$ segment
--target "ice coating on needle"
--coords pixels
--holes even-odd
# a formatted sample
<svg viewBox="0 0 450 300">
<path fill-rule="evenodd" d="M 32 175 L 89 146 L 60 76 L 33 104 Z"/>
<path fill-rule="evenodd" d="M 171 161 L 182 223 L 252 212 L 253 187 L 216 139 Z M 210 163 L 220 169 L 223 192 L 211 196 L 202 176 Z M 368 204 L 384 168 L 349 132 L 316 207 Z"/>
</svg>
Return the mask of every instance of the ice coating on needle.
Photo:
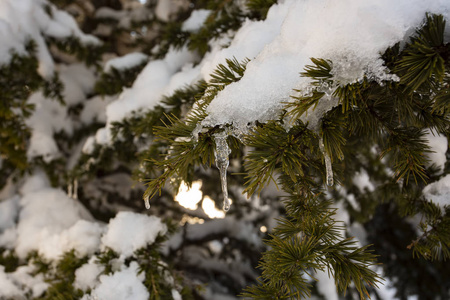
<svg viewBox="0 0 450 300">
<path fill-rule="evenodd" d="M 150 210 L 149 195 L 148 195 L 144 197 L 145 208 L 148 210 L 149 208 Z"/>
<path fill-rule="evenodd" d="M 331 187 L 332 186 L 334 185 L 334 175 L 333 173 L 331 159 L 329 155 L 326 150 L 325 150 L 323 141 L 323 137 L 320 137 L 319 146 L 322 153 L 324 157 L 326 170 L 326 184 Z"/>
<path fill-rule="evenodd" d="M 223 210 L 227 212 L 230 208 L 230 201 L 228 197 L 227 184 L 227 169 L 229 165 L 229 155 L 231 152 L 228 145 L 227 140 L 227 135 L 225 132 L 221 132 L 214 135 L 214 140 L 216 145 L 215 152 L 214 151 L 215 157 L 216 165 L 219 170 L 220 174 L 221 185 L 224 199 Z"/>
</svg>

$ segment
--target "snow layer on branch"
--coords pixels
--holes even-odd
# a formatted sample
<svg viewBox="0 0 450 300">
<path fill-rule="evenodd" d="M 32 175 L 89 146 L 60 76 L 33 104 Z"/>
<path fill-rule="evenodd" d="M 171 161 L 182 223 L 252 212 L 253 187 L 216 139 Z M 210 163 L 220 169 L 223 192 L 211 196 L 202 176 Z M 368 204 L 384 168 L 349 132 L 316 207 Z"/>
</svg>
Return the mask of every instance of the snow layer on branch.
<svg viewBox="0 0 450 300">
<path fill-rule="evenodd" d="M 4 271 L 5 267 L 0 265 L 0 299 L 15 299 L 16 297 L 20 299 L 20 298 L 24 296 L 24 293 L 13 283 L 12 279 L 8 276 L 9 274 Z"/>
<path fill-rule="evenodd" d="M 123 91 L 118 100 L 107 106 L 107 115 L 108 123 L 121 120 L 131 112 L 144 108 L 151 109 L 158 104 L 165 90 L 165 88 L 170 82 L 172 76 L 177 72 L 188 62 L 193 61 L 194 57 L 185 47 L 179 51 L 172 49 L 164 59 L 151 61 L 139 75 L 131 88 Z"/>
<path fill-rule="evenodd" d="M 211 11 L 209 10 L 204 9 L 200 9 L 198 10 L 194 10 L 191 14 L 189 18 L 184 22 L 182 26 L 182 30 L 185 31 L 193 32 L 198 31 L 211 13 Z"/>
<path fill-rule="evenodd" d="M 62 255 L 74 249 L 77 257 L 90 256 L 90 261 L 75 271 L 75 287 L 84 290 L 93 289 L 92 296 L 96 296 L 100 299 L 148 299 L 149 295 L 142 283 L 145 277 L 144 273 L 137 275 L 138 266 L 136 262 L 132 262 L 128 268 L 123 265 L 124 258 L 132 254 L 136 250 L 154 242 L 159 233 L 163 235 L 167 232 L 167 228 L 159 218 L 130 212 L 121 212 L 107 224 L 95 222 L 89 212 L 75 199 L 68 197 L 66 193 L 58 189 L 51 188 L 44 172 L 36 170 L 33 175 L 28 176 L 18 190 L 19 194 L 7 200 L 0 202 L 0 247 L 14 250 L 20 259 L 24 259 L 32 251 L 36 251 L 44 258 L 53 262 L 58 261 Z M 31 275 L 35 267 L 31 264 L 17 268 L 14 272 L 5 273 L 4 268 L 0 265 L 0 299 L 10 299 L 30 294 L 34 297 L 40 297 L 49 286 L 44 280 L 43 274 Z M 122 255 L 112 275 L 99 277 L 104 267 L 96 262 L 98 258 L 93 254 L 107 247 L 111 248 Z"/>
<path fill-rule="evenodd" d="M 45 188 L 25 195 L 21 200 L 21 204 L 22 208 L 19 215 L 19 223 L 17 229 L 17 237 L 16 252 L 20 258 L 25 258 L 30 251 L 35 250 L 40 254 L 49 259 L 56 259 L 65 252 L 73 249 L 77 249 L 77 253 L 82 256 L 88 254 L 92 254 L 98 247 L 98 243 L 102 230 L 98 224 L 88 221 L 92 219 L 88 211 L 75 200 L 68 197 L 63 191 L 51 188 Z"/>
<path fill-rule="evenodd" d="M 28 103 L 35 105 L 35 109 L 31 117 L 25 120 L 26 124 L 32 131 L 30 142 L 27 152 L 28 160 L 37 157 L 42 156 L 45 161 L 48 162 L 59 156 L 59 150 L 54 138 L 54 134 L 60 131 L 63 131 L 68 134 L 72 134 L 74 124 L 69 117 L 68 112 L 69 106 L 73 106 L 83 102 L 88 94 L 92 92 L 95 79 L 91 70 L 80 64 L 73 64 L 69 66 L 60 65 L 59 68 L 60 79 L 64 86 L 64 88 L 62 92 L 66 105 L 61 104 L 57 100 L 47 98 L 40 92 L 36 92 L 29 97 Z"/>
<path fill-rule="evenodd" d="M 17 216 L 19 204 L 19 198 L 20 197 L 16 196 L 9 199 L 0 202 L 0 232 L 6 229 L 13 227 L 15 223 L 15 220 Z M 0 245 L 1 247 L 1 243 L 0 241 Z M 0 240 L 1 242 L 1 237 Z"/>
<path fill-rule="evenodd" d="M 0 64 L 7 63 L 11 57 L 10 51 L 13 50 L 21 54 L 25 54 L 25 50 L 23 46 L 27 40 L 32 39 L 37 43 L 37 55 L 39 62 L 39 73 L 46 78 L 53 76 L 54 67 L 54 63 L 46 44 L 44 36 L 59 38 L 65 38 L 73 35 L 85 44 L 100 44 L 99 40 L 92 36 L 84 34 L 78 27 L 74 19 L 68 13 L 59 10 L 44 0 L 0 0 L 0 40 L 2 41 L 0 45 Z M 46 4 L 51 9 L 51 17 L 45 10 Z"/>
<path fill-rule="evenodd" d="M 326 271 L 317 270 L 315 276 L 318 280 L 317 284 L 317 288 L 321 295 L 323 295 L 326 299 L 331 300 L 338 300 L 339 298 L 337 293 L 336 286 L 334 280 L 330 275 L 330 272 L 328 267 Z"/>
<path fill-rule="evenodd" d="M 104 123 L 106 122 L 106 106 L 114 100 L 115 100 L 115 96 L 95 96 L 85 101 L 83 109 L 80 115 L 80 121 L 85 125 L 89 125 L 95 122 L 99 122 Z"/>
<path fill-rule="evenodd" d="M 85 295 L 81 300 L 96 299 L 121 300 L 148 300 L 150 295 L 146 288 L 142 282 L 145 278 L 145 274 L 143 273 L 138 274 L 139 265 L 135 261 L 131 262 L 129 267 L 122 270 L 111 275 L 104 275 L 100 276 L 100 284 L 92 291 L 91 296 Z"/>
<path fill-rule="evenodd" d="M 439 180 L 428 185 L 423 189 L 423 193 L 426 198 L 436 204 L 442 207 L 450 205 L 450 174 L 449 174 Z"/>
<path fill-rule="evenodd" d="M 119 20 L 126 16 L 126 11 L 122 11 L 115 10 L 111 8 L 107 7 L 102 7 L 98 9 L 95 14 L 95 17 L 100 19 L 103 18 L 108 19 L 112 19 Z"/>
<path fill-rule="evenodd" d="M 131 256 L 135 250 L 137 250 L 148 244 L 152 244 L 159 234 L 164 235 L 167 231 L 167 226 L 162 223 L 160 219 L 154 216 L 150 216 L 128 212 L 119 212 L 114 219 L 111 220 L 109 224 L 108 230 L 102 238 L 103 245 L 108 247 L 126 257 Z"/>
<path fill-rule="evenodd" d="M 428 146 L 430 147 L 431 153 L 427 153 L 430 165 L 433 164 L 439 168 L 443 172 L 445 165 L 446 161 L 446 154 L 448 146 L 448 141 L 446 136 L 428 131 L 425 137 L 428 141 Z"/>
<path fill-rule="evenodd" d="M 199 67 L 193 67 L 193 63 L 197 57 L 184 46 L 182 49 L 178 50 L 171 48 L 164 59 L 156 60 L 149 62 L 134 82 L 132 87 L 124 90 L 116 101 L 109 104 L 106 109 L 107 123 L 107 127 L 99 130 L 96 141 L 97 143 L 102 144 L 109 142 L 111 137 L 109 130 L 111 123 L 119 121 L 128 116 L 133 112 L 145 109 L 153 109 L 160 101 L 164 95 L 170 95 L 174 90 L 193 83 L 199 79 Z"/>
<path fill-rule="evenodd" d="M 181 8 L 183 4 L 183 1 L 169 0 L 158 0 L 158 2 L 156 6 L 155 13 L 158 19 L 163 21 L 166 22 L 170 21 L 171 16 Z"/>
<path fill-rule="evenodd" d="M 294 88 L 305 88 L 309 81 L 305 78 L 301 78 L 299 74 L 310 61 L 311 57 L 330 59 L 334 62 L 334 77 L 340 84 L 347 84 L 362 78 L 364 74 L 376 80 L 388 80 L 393 78 L 388 76 L 379 55 L 390 46 L 405 39 L 413 33 L 414 28 L 421 25 L 426 12 L 443 14 L 447 20 L 450 16 L 450 1 L 438 0 L 434 1 L 408 0 L 389 1 L 349 0 L 340 1 L 324 0 L 308 0 L 304 1 L 286 0 L 272 7 L 265 21 L 247 21 L 239 30 L 229 47 L 213 54 L 209 59 L 210 63 L 204 63 L 203 74 L 210 73 L 218 63 L 224 63 L 225 58 L 235 57 L 241 61 L 243 57 L 254 58 L 247 66 L 247 70 L 241 80 L 226 87 L 212 102 L 207 110 L 209 115 L 202 125 L 211 126 L 230 123 L 243 129 L 249 122 L 259 121 L 263 122 L 275 118 L 285 102 L 289 100 Z M 258 42 L 263 36 L 264 44 Z"/>
<path fill-rule="evenodd" d="M 103 272 L 104 268 L 103 266 L 95 262 L 95 257 L 92 257 L 89 262 L 85 264 L 76 270 L 75 273 L 74 287 L 86 291 L 89 289 L 93 289 L 98 283 L 98 276 Z"/>
<path fill-rule="evenodd" d="M 251 222 L 239 221 L 233 217 L 229 217 L 224 219 L 217 219 L 208 221 L 204 224 L 194 224 L 187 227 L 186 234 L 187 239 L 194 241 L 195 240 L 200 240 L 207 236 L 213 235 L 226 232 L 228 236 L 229 235 L 252 244 L 256 246 L 261 246 L 262 242 L 259 237 L 255 233 L 254 226 Z"/>
<path fill-rule="evenodd" d="M 133 52 L 135 53 L 130 53 L 121 57 L 119 57 L 111 59 L 105 64 L 104 68 L 104 72 L 109 72 L 113 68 L 120 70 L 129 69 L 134 67 L 144 62 L 148 59 L 148 56 L 142 53 L 138 52 Z"/>
<path fill-rule="evenodd" d="M 31 265 L 24 265 L 26 266 L 21 266 L 17 268 L 15 272 L 11 273 L 10 276 L 13 280 L 16 285 L 20 287 L 23 293 L 25 289 L 29 289 L 33 298 L 37 298 L 41 296 L 49 286 L 49 284 L 45 282 L 44 275 L 42 274 L 34 274 L 35 267 Z"/>
</svg>

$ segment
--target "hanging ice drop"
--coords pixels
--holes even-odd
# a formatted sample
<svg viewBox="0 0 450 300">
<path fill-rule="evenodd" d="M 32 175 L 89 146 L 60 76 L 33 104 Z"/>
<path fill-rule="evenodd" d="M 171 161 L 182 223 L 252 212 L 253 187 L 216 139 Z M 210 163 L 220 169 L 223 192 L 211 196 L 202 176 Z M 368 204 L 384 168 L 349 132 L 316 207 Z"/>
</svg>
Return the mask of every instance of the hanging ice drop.
<svg viewBox="0 0 450 300">
<path fill-rule="evenodd" d="M 332 186 L 334 185 L 334 178 L 332 167 L 331 159 L 329 155 L 326 150 L 325 150 L 323 141 L 323 137 L 320 137 L 319 146 L 321 151 L 324 156 L 326 171 L 326 181 L 327 185 L 331 187 Z"/>
<path fill-rule="evenodd" d="M 229 165 L 229 155 L 231 152 L 228 145 L 227 140 L 227 135 L 225 132 L 221 132 L 214 135 L 214 139 L 216 146 L 215 153 L 214 151 L 215 157 L 216 165 L 219 170 L 220 174 L 221 186 L 223 194 L 224 199 L 223 210 L 227 212 L 230 208 L 230 201 L 228 197 L 227 184 L 227 169 Z"/>
<path fill-rule="evenodd" d="M 149 196 L 150 195 L 148 195 L 144 197 L 145 207 L 146 209 L 150 209 Z"/>
</svg>

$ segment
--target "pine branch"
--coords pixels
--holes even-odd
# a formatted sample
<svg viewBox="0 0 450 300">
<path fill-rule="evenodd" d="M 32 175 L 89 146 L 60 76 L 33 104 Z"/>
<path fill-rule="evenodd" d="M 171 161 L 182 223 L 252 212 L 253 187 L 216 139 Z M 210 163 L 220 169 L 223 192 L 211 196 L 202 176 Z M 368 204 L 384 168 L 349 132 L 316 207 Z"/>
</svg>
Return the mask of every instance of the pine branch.
<svg viewBox="0 0 450 300">
<path fill-rule="evenodd" d="M 412 38 L 411 44 L 406 46 L 405 54 L 400 60 L 397 65 L 396 70 L 401 76 L 401 83 L 407 86 L 404 88 L 410 93 L 419 89 L 421 85 L 425 83 L 430 84 L 430 81 L 442 81 L 445 71 L 444 65 L 445 61 L 441 54 L 443 45 L 443 39 L 445 26 L 445 22 L 442 15 L 427 15 L 427 19 L 425 24 L 421 29 L 417 30 L 417 37 Z"/>
<path fill-rule="evenodd" d="M 230 83 L 238 81 L 243 76 L 248 59 L 240 63 L 235 59 L 226 60 L 227 65 L 219 64 L 213 73 L 211 82 L 206 86 L 202 84 L 203 94 L 196 96 L 197 100 L 192 110 L 187 114 L 186 118 L 182 120 L 172 115 L 165 115 L 168 121 L 164 126 L 154 126 L 154 135 L 157 137 L 156 142 L 164 142 L 168 148 L 163 160 L 155 159 L 151 159 L 151 163 L 165 171 L 158 178 L 147 180 L 147 188 L 143 198 L 149 199 L 153 197 L 156 193 L 160 193 L 166 182 L 169 178 L 175 179 L 176 184 L 180 184 L 182 180 L 188 184 L 192 181 L 191 175 L 194 168 L 198 166 L 210 166 L 214 160 L 214 154 L 215 144 L 213 136 L 219 129 L 215 128 L 208 129 L 206 132 L 199 132 L 198 136 L 193 134 L 194 131 L 201 122 L 207 115 L 206 108 L 220 90 Z"/>
</svg>

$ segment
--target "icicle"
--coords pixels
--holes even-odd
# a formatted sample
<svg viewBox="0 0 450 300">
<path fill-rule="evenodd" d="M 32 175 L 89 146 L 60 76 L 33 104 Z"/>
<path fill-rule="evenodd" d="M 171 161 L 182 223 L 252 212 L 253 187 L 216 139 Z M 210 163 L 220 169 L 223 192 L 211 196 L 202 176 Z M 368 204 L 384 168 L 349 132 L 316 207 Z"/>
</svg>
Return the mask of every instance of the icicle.
<svg viewBox="0 0 450 300">
<path fill-rule="evenodd" d="M 149 196 L 150 195 L 147 195 L 144 197 L 145 207 L 147 210 L 150 209 Z"/>
<path fill-rule="evenodd" d="M 77 179 L 74 179 L 72 183 L 72 181 L 69 182 L 68 186 L 67 190 L 68 189 L 67 193 L 68 197 L 75 199 L 78 199 L 78 192 L 77 194 L 78 188 L 78 183 Z"/>
<path fill-rule="evenodd" d="M 78 199 L 78 180 L 76 179 L 74 179 L 74 181 L 73 185 L 74 183 L 72 198 L 74 199 Z"/>
<path fill-rule="evenodd" d="M 227 169 L 229 165 L 229 155 L 231 151 L 226 140 L 228 135 L 224 132 L 219 133 L 214 135 L 216 147 L 214 154 L 215 154 L 216 165 L 220 173 L 221 185 L 224 199 L 223 210 L 227 212 L 230 208 L 230 201 L 228 197 L 227 184 Z"/>
<path fill-rule="evenodd" d="M 333 174 L 331 159 L 329 155 L 324 148 L 323 137 L 320 137 L 319 146 L 321 151 L 324 156 L 325 161 L 326 173 L 326 181 L 327 185 L 331 187 L 332 186 L 334 185 L 334 181 Z"/>
<path fill-rule="evenodd" d="M 72 190 L 73 192 L 73 188 L 72 183 L 71 181 L 68 185 L 68 189 L 67 193 L 68 197 L 72 198 L 73 194 Z"/>
</svg>

